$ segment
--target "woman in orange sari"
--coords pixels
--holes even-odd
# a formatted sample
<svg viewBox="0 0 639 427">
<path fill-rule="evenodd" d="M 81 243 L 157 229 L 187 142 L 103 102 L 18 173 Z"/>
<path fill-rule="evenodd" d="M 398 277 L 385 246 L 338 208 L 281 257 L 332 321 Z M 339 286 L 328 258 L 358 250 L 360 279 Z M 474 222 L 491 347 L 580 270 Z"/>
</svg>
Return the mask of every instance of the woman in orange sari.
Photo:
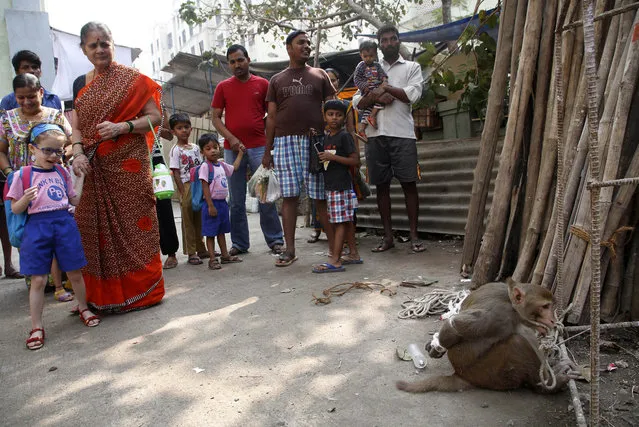
<svg viewBox="0 0 639 427">
<path fill-rule="evenodd" d="M 81 49 L 95 68 L 85 76 L 80 76 L 74 83 L 75 100 L 72 121 L 73 167 L 76 174 L 82 172 L 87 175 L 83 194 L 76 215 L 88 264 L 83 270 L 89 305 L 101 312 L 123 312 L 144 308 L 158 303 L 164 295 L 164 284 L 160 254 L 158 226 L 151 178 L 150 155 L 153 140 L 149 122 L 155 127 L 161 123 L 160 86 L 134 69 L 113 62 L 114 48 L 111 32 L 104 24 L 89 22 L 81 30 Z"/>
</svg>

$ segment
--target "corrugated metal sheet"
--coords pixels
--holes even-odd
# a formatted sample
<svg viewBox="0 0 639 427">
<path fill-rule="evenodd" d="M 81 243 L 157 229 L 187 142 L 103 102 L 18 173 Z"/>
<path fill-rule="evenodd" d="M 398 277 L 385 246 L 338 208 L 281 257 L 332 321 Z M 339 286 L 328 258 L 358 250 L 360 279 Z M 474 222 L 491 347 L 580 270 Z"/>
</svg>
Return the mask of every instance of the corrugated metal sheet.
<svg viewBox="0 0 639 427">
<path fill-rule="evenodd" d="M 477 162 L 480 144 L 480 138 L 461 139 L 417 142 L 418 155 L 422 178 L 417 184 L 420 204 L 418 231 L 422 232 L 457 235 L 463 235 L 467 217 L 473 182 L 473 172 Z M 394 179 L 391 185 L 392 223 L 394 230 L 408 230 L 409 228 L 403 193 L 401 185 Z M 357 227 L 374 228 L 383 228 L 376 203 L 375 190 L 373 186 L 371 196 L 361 202 L 357 215 Z M 498 167 L 498 156 L 497 154 L 492 173 L 486 209 L 487 216 L 492 200 L 492 191 Z"/>
</svg>

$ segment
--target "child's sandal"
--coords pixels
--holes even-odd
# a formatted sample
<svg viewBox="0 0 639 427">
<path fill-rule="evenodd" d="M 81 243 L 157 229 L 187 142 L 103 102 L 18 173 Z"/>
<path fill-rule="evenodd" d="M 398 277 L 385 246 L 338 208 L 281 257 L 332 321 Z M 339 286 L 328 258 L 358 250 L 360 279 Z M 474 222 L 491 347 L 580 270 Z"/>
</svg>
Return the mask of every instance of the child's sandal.
<svg viewBox="0 0 639 427">
<path fill-rule="evenodd" d="M 43 347 L 45 338 L 45 333 L 44 329 L 40 328 L 34 328 L 29 333 L 29 337 L 26 341 L 26 347 L 30 350 L 37 350 Z M 42 332 L 42 337 L 36 336 L 31 336 L 37 332 Z M 31 346 L 30 344 L 35 344 Z"/>
<path fill-rule="evenodd" d="M 221 265 L 217 258 L 212 258 L 214 259 L 210 259 L 208 264 L 208 268 L 212 270 L 217 270 L 221 269 Z"/>
</svg>

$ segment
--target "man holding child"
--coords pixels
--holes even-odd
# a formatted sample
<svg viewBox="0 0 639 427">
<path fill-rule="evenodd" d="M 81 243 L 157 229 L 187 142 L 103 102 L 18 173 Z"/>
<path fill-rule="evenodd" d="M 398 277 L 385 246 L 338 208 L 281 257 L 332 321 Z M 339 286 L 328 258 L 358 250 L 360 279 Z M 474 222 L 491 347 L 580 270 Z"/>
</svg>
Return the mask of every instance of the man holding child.
<svg viewBox="0 0 639 427">
<path fill-rule="evenodd" d="M 421 97 L 423 79 L 419 64 L 406 60 L 399 55 L 400 42 L 397 28 L 392 25 L 385 25 L 378 30 L 377 35 L 379 45 L 384 57 L 380 64 L 388 76 L 388 84 L 375 89 L 363 97 L 355 96 L 353 102 L 359 110 L 371 107 L 376 103 L 385 104 L 385 108 L 377 113 L 376 128 L 370 126 L 365 129 L 368 142 L 366 146 L 366 157 L 370 184 L 376 186 L 377 202 L 384 230 L 384 238 L 372 252 L 383 252 L 394 247 L 392 229 L 390 187 L 391 180 L 394 176 L 400 183 L 404 193 L 410 230 L 411 247 L 414 252 L 421 252 L 425 250 L 425 246 L 419 239 L 417 231 L 419 204 L 416 182 L 418 178 L 418 172 L 416 139 L 410 105 Z"/>
</svg>

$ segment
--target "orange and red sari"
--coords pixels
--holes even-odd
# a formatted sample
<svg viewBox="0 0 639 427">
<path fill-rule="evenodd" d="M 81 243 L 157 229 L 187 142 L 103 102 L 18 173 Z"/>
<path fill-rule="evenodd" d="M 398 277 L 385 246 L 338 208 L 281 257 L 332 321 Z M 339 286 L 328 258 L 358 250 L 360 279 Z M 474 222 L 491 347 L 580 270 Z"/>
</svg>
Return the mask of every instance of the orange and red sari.
<svg viewBox="0 0 639 427">
<path fill-rule="evenodd" d="M 124 312 L 157 304 L 164 297 L 164 284 L 159 244 L 159 235 L 151 175 L 149 137 L 139 134 L 120 135 L 116 140 L 100 141 L 95 127 L 104 121 L 121 122 L 133 119 L 138 116 L 144 105 L 152 98 L 160 108 L 160 86 L 134 69 L 113 63 L 105 72 L 98 75 L 78 93 L 75 104 L 78 121 L 77 125 L 83 136 L 84 148 L 89 157 L 95 152 L 91 162 L 91 171 L 86 178 L 80 203 L 76 212 L 76 216 L 88 265 L 83 270 L 88 302 L 91 307 L 103 312 Z"/>
</svg>

